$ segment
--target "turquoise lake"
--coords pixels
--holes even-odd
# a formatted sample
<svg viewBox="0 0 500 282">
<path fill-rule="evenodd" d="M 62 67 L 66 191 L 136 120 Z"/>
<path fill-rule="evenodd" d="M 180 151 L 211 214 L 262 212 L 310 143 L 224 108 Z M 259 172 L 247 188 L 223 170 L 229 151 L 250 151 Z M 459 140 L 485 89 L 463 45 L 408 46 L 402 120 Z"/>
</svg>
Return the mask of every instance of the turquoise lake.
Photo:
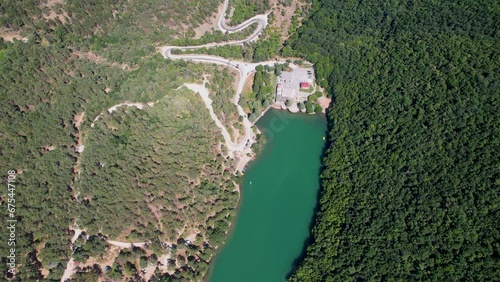
<svg viewBox="0 0 500 282">
<path fill-rule="evenodd" d="M 255 161 L 249 164 L 241 188 L 241 200 L 236 219 L 226 244 L 222 248 L 215 257 L 208 281 L 213 282 L 284 282 L 287 274 L 293 269 L 293 262 L 300 257 L 309 234 L 318 195 L 322 152 L 324 145 L 323 137 L 326 136 L 326 121 L 324 115 L 292 114 L 284 111 L 270 110 L 257 122 L 257 127 L 265 134 L 267 141 L 264 148 Z"/>
</svg>

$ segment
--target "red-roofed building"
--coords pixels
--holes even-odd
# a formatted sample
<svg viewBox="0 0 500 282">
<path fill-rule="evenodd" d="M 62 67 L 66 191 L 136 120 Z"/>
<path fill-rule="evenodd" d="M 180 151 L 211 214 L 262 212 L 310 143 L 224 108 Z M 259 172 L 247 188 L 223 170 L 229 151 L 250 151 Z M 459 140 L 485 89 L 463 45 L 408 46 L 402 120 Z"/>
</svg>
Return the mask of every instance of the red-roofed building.
<svg viewBox="0 0 500 282">
<path fill-rule="evenodd" d="M 310 87 L 310 83 L 308 82 L 300 82 L 300 88 L 303 89 L 309 89 Z"/>
</svg>

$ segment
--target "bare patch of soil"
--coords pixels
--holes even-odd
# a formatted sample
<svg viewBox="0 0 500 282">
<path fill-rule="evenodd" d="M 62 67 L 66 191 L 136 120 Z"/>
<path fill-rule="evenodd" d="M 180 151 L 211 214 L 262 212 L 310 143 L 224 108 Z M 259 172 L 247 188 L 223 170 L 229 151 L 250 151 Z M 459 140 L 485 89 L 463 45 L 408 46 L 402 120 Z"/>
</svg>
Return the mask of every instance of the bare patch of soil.
<svg viewBox="0 0 500 282">
<path fill-rule="evenodd" d="M 77 144 L 75 148 L 78 152 L 82 153 L 84 148 L 83 143 L 83 138 L 82 133 L 80 129 L 81 124 L 83 121 L 85 114 L 85 112 L 80 112 L 82 113 L 78 113 L 73 116 L 73 124 L 77 130 L 75 135 L 74 136 Z M 77 157 L 77 158 L 72 168 L 73 176 L 73 183 L 74 183 L 78 180 L 81 173 L 80 166 L 80 157 Z M 71 186 L 73 195 L 73 198 L 77 199 L 79 195 L 79 193 L 75 187 Z"/>
<path fill-rule="evenodd" d="M 211 31 L 213 27 L 214 28 L 217 28 L 217 20 L 223 11 L 224 5 L 223 1 L 219 6 L 217 13 L 214 13 L 210 18 L 206 19 L 204 23 L 197 27 L 193 29 L 195 33 L 194 39 L 195 38 L 199 38 L 206 33 Z"/>
<path fill-rule="evenodd" d="M 21 40 L 24 38 L 20 35 L 20 31 L 15 31 L 8 29 L 0 29 L 0 37 L 1 37 L 6 41 L 13 42 L 15 38 L 16 39 Z"/>
<path fill-rule="evenodd" d="M 270 4 L 274 13 L 275 17 L 275 21 L 272 25 L 280 29 L 281 36 L 281 41 L 284 42 L 290 37 L 289 30 L 292 22 L 292 18 L 296 12 L 298 8 L 306 9 L 310 9 L 310 4 L 299 1 L 293 1 L 291 5 L 289 6 L 280 5 L 278 0 L 270 0 Z M 299 27 L 302 20 L 302 18 L 299 18 Z"/>
<path fill-rule="evenodd" d="M 47 145 L 42 147 L 42 152 L 44 153 L 52 151 L 57 148 L 56 147 L 56 146 L 51 145 Z"/>
<path fill-rule="evenodd" d="M 57 17 L 63 24 L 66 23 L 69 18 L 67 13 L 64 11 L 58 13 L 55 9 L 57 7 L 53 7 L 57 4 L 62 4 L 67 0 L 48 0 L 47 2 L 41 5 L 41 8 L 48 8 L 49 10 L 48 16 L 47 14 L 42 15 L 44 18 L 53 20 Z"/>
<path fill-rule="evenodd" d="M 245 82 L 242 90 L 242 94 L 248 93 L 252 91 L 253 82 L 254 80 L 255 72 L 251 73 L 253 74 L 250 74 Z"/>
<path fill-rule="evenodd" d="M 161 211 L 159 207 L 148 203 L 147 205 L 153 215 L 154 215 L 158 222 L 159 226 L 159 230 L 163 230 L 163 226 L 161 220 Z"/>
<path fill-rule="evenodd" d="M 85 112 L 80 112 L 82 113 L 75 114 L 73 117 L 73 124 L 76 128 L 80 128 L 80 124 L 81 124 L 85 115 Z"/>
<path fill-rule="evenodd" d="M 124 63 L 120 64 L 117 62 L 110 62 L 105 58 L 101 56 L 97 55 L 90 51 L 86 52 L 77 51 L 73 51 L 73 53 L 72 54 L 76 56 L 81 59 L 81 58 L 85 58 L 97 64 L 103 64 L 114 67 L 120 68 L 123 70 L 134 70 L 138 68 L 138 66 L 133 66 L 133 67 L 129 65 Z"/>
<path fill-rule="evenodd" d="M 231 124 L 230 125 L 230 126 L 232 130 L 233 136 L 232 135 L 233 141 L 233 142 L 238 143 L 241 136 L 240 132 L 239 131 L 239 130 L 234 127 L 233 123 Z M 236 121 L 237 123 L 237 120 Z"/>
<path fill-rule="evenodd" d="M 318 99 L 317 101 L 322 108 L 323 109 L 322 112 L 325 113 L 327 108 L 328 108 L 331 102 L 331 98 L 325 97 L 327 96 L 323 96 L 319 98 Z"/>
<path fill-rule="evenodd" d="M 65 0 L 49 0 L 44 4 L 43 5 L 45 6 L 50 8 L 50 7 L 54 6 L 54 5 L 59 3 L 61 4 L 65 2 Z"/>
<path fill-rule="evenodd" d="M 131 226 L 128 227 L 120 233 L 120 234 L 116 239 L 116 241 L 122 241 L 126 240 L 126 237 L 130 235 L 131 232 L 134 228 Z"/>
<path fill-rule="evenodd" d="M 41 261 L 38 257 L 41 251 L 45 246 L 45 242 L 41 242 L 36 248 L 36 256 L 39 261 Z M 43 267 L 41 267 L 41 273 L 44 278 L 48 276 L 50 273 L 51 272 L 47 269 Z"/>
</svg>

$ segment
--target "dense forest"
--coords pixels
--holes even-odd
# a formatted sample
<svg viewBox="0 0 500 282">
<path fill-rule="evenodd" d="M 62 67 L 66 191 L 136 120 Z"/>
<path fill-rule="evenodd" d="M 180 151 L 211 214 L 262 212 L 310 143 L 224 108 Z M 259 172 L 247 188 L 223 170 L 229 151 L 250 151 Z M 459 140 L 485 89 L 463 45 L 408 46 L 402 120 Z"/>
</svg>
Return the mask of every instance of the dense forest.
<svg viewBox="0 0 500 282">
<path fill-rule="evenodd" d="M 323 160 L 324 168 L 321 175 L 322 189 L 311 239 L 303 258 L 288 280 L 293 281 L 494 281 L 500 278 L 499 187 L 499 78 L 499 41 L 500 6 L 497 1 L 348 1 L 320 0 L 315 2 L 311 16 L 286 45 L 282 53 L 300 55 L 314 63 L 321 85 L 328 88 L 333 101 L 328 113 L 329 127 L 329 147 Z"/>
</svg>

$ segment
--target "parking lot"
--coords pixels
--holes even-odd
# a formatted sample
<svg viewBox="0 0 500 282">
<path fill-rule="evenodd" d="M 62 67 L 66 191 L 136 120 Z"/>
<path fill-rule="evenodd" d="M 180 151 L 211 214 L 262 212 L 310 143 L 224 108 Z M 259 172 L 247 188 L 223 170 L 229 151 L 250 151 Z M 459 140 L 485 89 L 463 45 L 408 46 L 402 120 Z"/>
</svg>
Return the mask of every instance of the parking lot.
<svg viewBox="0 0 500 282">
<path fill-rule="evenodd" d="M 300 68 L 296 67 L 290 72 L 285 71 L 278 77 L 277 86 L 276 101 L 281 101 L 283 102 L 289 99 L 295 101 L 303 100 L 307 98 L 307 97 L 313 93 L 304 91 L 301 88 L 301 82 L 309 83 L 313 87 L 313 68 Z"/>
</svg>

